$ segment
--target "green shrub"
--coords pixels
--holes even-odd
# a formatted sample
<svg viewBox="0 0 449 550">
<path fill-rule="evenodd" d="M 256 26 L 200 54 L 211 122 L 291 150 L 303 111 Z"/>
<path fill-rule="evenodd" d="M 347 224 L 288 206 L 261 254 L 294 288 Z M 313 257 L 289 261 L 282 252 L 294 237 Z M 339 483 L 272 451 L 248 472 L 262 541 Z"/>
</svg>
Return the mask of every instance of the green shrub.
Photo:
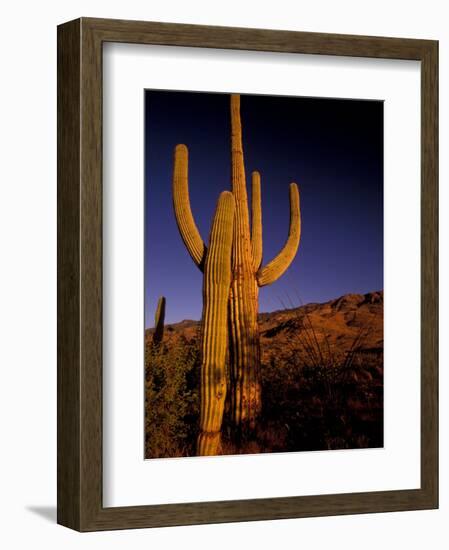
<svg viewBox="0 0 449 550">
<path fill-rule="evenodd" d="M 199 406 L 198 380 L 199 364 L 199 358 L 198 347 L 195 342 L 189 343 L 183 338 L 176 344 L 171 343 L 169 347 L 163 344 L 156 346 L 149 342 L 146 347 L 145 362 L 145 458 L 176 457 L 194 455 L 194 445 Z"/>
</svg>

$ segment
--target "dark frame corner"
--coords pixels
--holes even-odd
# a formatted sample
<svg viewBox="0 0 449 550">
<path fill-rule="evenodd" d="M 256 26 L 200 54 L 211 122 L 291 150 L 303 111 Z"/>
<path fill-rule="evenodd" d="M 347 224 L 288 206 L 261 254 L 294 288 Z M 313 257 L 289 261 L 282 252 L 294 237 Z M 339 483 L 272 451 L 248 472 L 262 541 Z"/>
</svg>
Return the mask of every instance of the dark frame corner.
<svg viewBox="0 0 449 550">
<path fill-rule="evenodd" d="M 82 18 L 58 26 L 58 384 L 58 523 L 82 531 L 229 522 L 438 508 L 438 41 L 357 36 L 114 20 Z M 235 501 L 104 508 L 102 503 L 102 153 L 102 45 L 104 41 L 232 49 L 416 60 L 421 61 L 421 102 L 422 223 L 421 246 L 422 260 L 421 307 L 421 489 L 330 495 L 287 497 Z"/>
</svg>

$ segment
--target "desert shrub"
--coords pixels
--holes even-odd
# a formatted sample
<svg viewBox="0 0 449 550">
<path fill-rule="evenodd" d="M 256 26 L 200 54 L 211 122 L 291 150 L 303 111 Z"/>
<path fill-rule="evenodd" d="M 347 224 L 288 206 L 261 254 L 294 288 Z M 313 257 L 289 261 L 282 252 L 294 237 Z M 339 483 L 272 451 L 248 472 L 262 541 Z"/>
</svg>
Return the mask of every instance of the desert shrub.
<svg viewBox="0 0 449 550">
<path fill-rule="evenodd" d="M 383 381 L 380 366 L 382 359 L 380 355 L 374 358 L 371 363 L 364 358 L 361 365 L 354 365 L 349 368 L 343 364 L 326 365 L 298 365 L 296 361 L 286 356 L 273 359 L 262 367 L 263 412 L 258 436 L 261 441 L 261 451 L 303 451 L 383 446 Z"/>
<path fill-rule="evenodd" d="M 197 420 L 199 412 L 199 397 L 198 386 L 199 356 L 198 347 L 195 342 L 191 343 L 182 338 L 179 342 L 166 345 L 154 346 L 151 342 L 147 343 L 145 357 L 145 452 L 146 458 L 172 457 L 187 456 L 194 454 L 194 445 Z"/>
<path fill-rule="evenodd" d="M 296 451 L 353 448 L 383 446 L 383 356 L 381 348 L 374 353 L 362 353 L 362 343 L 370 327 L 361 327 L 349 350 L 343 351 L 335 346 L 331 346 L 325 335 L 317 331 L 307 314 L 291 329 L 291 339 L 287 342 L 282 354 L 272 357 L 262 365 L 262 384 L 263 400 L 262 429 L 269 436 L 266 441 L 276 441 L 269 434 L 282 436 L 285 442 L 285 451 Z"/>
</svg>

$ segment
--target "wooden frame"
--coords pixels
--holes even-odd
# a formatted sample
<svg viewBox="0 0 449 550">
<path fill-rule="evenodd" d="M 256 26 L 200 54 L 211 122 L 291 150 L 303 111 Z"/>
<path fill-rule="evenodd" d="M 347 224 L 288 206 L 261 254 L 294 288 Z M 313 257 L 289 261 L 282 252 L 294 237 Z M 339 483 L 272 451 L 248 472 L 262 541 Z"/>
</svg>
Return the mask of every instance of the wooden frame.
<svg viewBox="0 0 449 550">
<path fill-rule="evenodd" d="M 281 31 L 82 18 L 58 26 L 58 523 L 82 531 L 243 521 L 437 508 L 438 504 L 438 256 L 437 183 L 438 179 L 438 42 L 424 40 L 353 36 Z M 416 60 L 421 61 L 422 232 L 421 239 L 422 268 L 421 307 L 421 489 L 258 499 L 253 500 L 104 508 L 102 504 L 102 44 L 107 41 L 182 46 Z"/>
</svg>

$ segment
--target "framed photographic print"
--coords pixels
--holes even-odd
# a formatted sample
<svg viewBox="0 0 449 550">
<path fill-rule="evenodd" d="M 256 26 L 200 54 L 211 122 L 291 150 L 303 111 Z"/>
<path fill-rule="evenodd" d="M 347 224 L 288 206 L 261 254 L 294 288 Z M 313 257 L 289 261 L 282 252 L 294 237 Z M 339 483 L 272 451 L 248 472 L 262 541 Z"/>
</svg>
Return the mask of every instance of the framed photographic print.
<svg viewBox="0 0 449 550">
<path fill-rule="evenodd" d="M 429 40 L 371 37 L 81 18 L 58 27 L 58 523 L 82 531 L 272 519 L 436 508 L 438 504 L 437 254 L 438 110 L 438 42 Z"/>
</svg>

